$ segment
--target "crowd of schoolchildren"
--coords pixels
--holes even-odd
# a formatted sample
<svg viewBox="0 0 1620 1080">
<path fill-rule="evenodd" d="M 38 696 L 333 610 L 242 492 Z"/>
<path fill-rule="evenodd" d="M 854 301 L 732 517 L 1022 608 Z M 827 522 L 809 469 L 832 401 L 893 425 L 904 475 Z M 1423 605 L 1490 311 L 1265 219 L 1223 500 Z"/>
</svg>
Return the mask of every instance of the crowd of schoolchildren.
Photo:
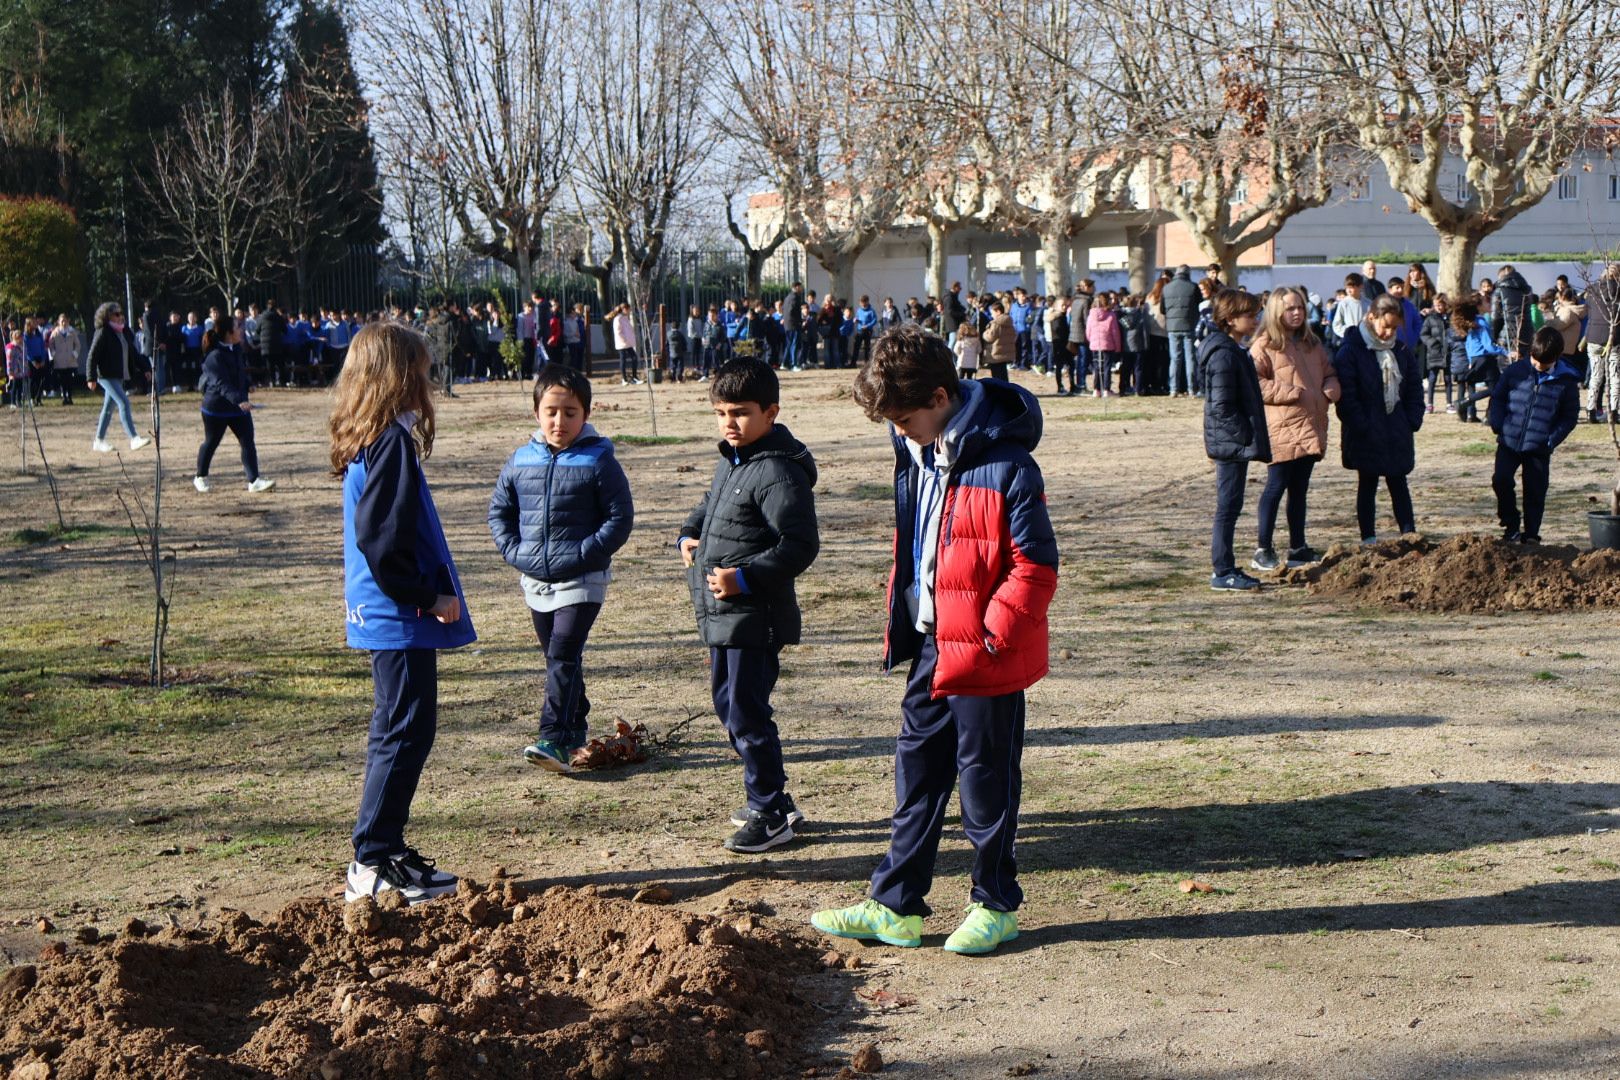
<svg viewBox="0 0 1620 1080">
<path fill-rule="evenodd" d="M 895 764 L 897 794 L 890 849 L 872 876 L 870 898 L 852 907 L 819 911 L 811 921 L 829 934 L 918 947 L 947 803 L 960 779 L 964 829 L 976 852 L 967 916 L 943 946 L 954 953 L 986 953 L 1017 936 L 1018 886 L 1014 856 L 1026 690 L 1048 670 L 1047 609 L 1056 588 L 1058 553 L 1033 452 L 1041 434 L 1036 396 L 1008 382 L 962 380 L 945 339 L 913 325 L 876 336 L 852 396 L 871 420 L 891 425 L 897 540 L 885 632 L 885 666 L 908 669 Z M 434 447 L 435 417 L 428 342 L 408 326 L 382 320 L 359 331 L 338 379 L 330 422 L 332 475 L 343 485 L 345 594 L 349 645 L 370 651 L 374 691 L 366 767 L 344 894 L 350 902 L 396 889 L 413 903 L 454 891 L 457 879 L 407 843 L 410 803 L 437 730 L 437 651 L 476 640 L 462 587 L 421 466 Z M 718 437 L 713 483 L 670 541 L 686 576 L 700 639 L 709 649 L 711 701 L 741 762 L 744 803 L 729 815 L 728 851 L 756 854 L 792 841 L 805 815 L 791 794 L 773 704 L 782 647 L 800 641 L 802 617 L 794 585 L 820 551 L 814 456 L 780 421 L 782 385 L 768 358 L 737 357 L 706 370 Z M 553 361 L 536 371 L 532 405 L 536 429 L 499 470 L 487 518 L 497 550 L 514 569 L 545 660 L 546 678 L 537 736 L 522 755 L 545 770 L 566 774 L 590 727 L 584 663 L 588 635 L 609 594 L 612 559 L 635 527 L 632 493 L 610 443 L 591 427 L 592 386 L 584 371 Z"/>
<path fill-rule="evenodd" d="M 1247 568 L 1267 572 L 1314 562 L 1321 557 L 1305 540 L 1306 502 L 1312 468 L 1325 454 L 1329 408 L 1341 422 L 1341 464 L 1357 474 L 1356 512 L 1363 545 L 1377 543 L 1376 499 L 1381 486 L 1388 490 L 1396 526 L 1402 534 L 1417 530 L 1408 477 L 1415 467 L 1414 434 L 1436 409 L 1436 395 L 1443 387 L 1444 409 L 1465 423 L 1478 423 L 1482 406 L 1497 443 L 1492 485 L 1504 541 L 1539 544 L 1553 452 L 1580 423 L 1582 384 L 1587 388 L 1586 418 L 1595 424 L 1614 414 L 1620 387 L 1620 264 L 1612 265 L 1579 297 L 1564 277 L 1539 297 L 1510 264 L 1465 296 L 1449 297 L 1435 290 L 1422 265 L 1413 264 L 1406 275 L 1380 283 L 1370 262 L 1325 306 L 1301 289 L 1281 287 L 1261 296 L 1214 286 L 1206 314 L 1211 327 L 1198 346 L 1197 368 L 1203 378 L 1206 452 L 1216 465 L 1217 490 L 1211 549 L 1213 590 L 1251 590 L 1261 583 L 1238 565 L 1233 544 L 1250 462 L 1267 462 L 1269 475 L 1258 506 L 1257 546 Z M 1273 545 L 1277 514 L 1285 498 L 1289 537 L 1286 555 L 1279 557 Z"/>
</svg>

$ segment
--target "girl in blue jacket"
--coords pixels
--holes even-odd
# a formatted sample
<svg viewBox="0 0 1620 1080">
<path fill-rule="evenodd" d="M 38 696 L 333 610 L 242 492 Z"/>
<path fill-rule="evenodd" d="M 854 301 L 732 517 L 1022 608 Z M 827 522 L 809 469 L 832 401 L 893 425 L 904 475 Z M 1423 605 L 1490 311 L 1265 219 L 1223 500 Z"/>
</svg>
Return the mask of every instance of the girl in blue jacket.
<svg viewBox="0 0 1620 1080">
<path fill-rule="evenodd" d="M 230 431 L 239 443 L 242 463 L 250 492 L 259 493 L 274 490 L 275 481 L 259 473 L 249 390 L 249 380 L 239 346 L 241 338 L 233 316 L 220 315 L 201 340 L 207 355 L 202 364 L 199 388 L 202 394 L 201 411 L 205 437 L 198 451 L 194 488 L 202 494 L 212 489 L 208 478 L 212 459 L 226 432 Z"/>
<path fill-rule="evenodd" d="M 1459 384 L 1456 412 L 1459 422 L 1480 422 L 1475 403 L 1488 397 L 1498 378 L 1501 362 L 1507 354 L 1497 342 L 1488 320 L 1480 314 L 1482 302 L 1477 292 L 1457 305 L 1452 315 L 1451 367 L 1454 380 Z"/>
<path fill-rule="evenodd" d="M 345 589 L 349 646 L 371 651 L 374 693 L 363 790 L 353 838 L 355 856 L 347 871 L 346 900 L 397 889 L 410 904 L 455 891 L 457 880 L 406 844 L 404 832 L 414 794 L 436 733 L 437 651 L 476 641 L 455 568 L 418 458 L 430 455 L 435 431 L 427 343 L 418 332 L 399 324 L 376 322 L 353 336 L 347 361 L 337 381 L 329 425 L 332 475 L 343 480 Z"/>
</svg>

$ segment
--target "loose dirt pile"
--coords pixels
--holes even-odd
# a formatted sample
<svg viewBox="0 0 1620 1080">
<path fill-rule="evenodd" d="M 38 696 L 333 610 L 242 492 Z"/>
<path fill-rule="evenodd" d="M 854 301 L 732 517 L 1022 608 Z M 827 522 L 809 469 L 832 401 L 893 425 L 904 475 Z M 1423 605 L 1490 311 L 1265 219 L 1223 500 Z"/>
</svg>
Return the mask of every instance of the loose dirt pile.
<svg viewBox="0 0 1620 1080">
<path fill-rule="evenodd" d="M 464 880 L 458 894 L 412 909 L 314 899 L 297 900 L 262 925 L 241 912 L 227 913 L 215 932 L 165 930 L 152 936 L 134 919 L 116 940 L 70 954 L 62 942 L 47 945 L 38 962 L 0 974 L 0 1076 L 60 1079 L 308 1077 L 330 1080 L 397 1078 L 534 1077 L 603 1080 L 618 1078 L 766 1077 L 804 1072 L 804 1036 L 815 1027 L 797 983 L 821 967 L 818 954 L 798 938 L 767 927 L 751 914 L 715 917 L 594 897 L 556 886 L 534 897 L 513 882 L 481 887 Z"/>
<path fill-rule="evenodd" d="M 1475 534 L 1463 534 L 1438 543 L 1419 536 L 1407 536 L 1366 549 L 1336 544 L 1318 565 L 1286 572 L 1281 579 L 1291 583 L 1307 583 L 1312 593 L 1383 607 L 1442 612 L 1489 613 L 1508 611 L 1554 611 L 1599 607 L 1620 607 L 1620 550 L 1582 551 L 1572 546 L 1522 546 Z"/>
</svg>

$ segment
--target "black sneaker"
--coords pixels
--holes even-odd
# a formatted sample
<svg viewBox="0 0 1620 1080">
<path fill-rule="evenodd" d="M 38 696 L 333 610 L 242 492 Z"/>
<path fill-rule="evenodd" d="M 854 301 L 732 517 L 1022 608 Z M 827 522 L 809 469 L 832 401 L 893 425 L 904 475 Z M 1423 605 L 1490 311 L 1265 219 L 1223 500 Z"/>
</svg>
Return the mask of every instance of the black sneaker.
<svg viewBox="0 0 1620 1080">
<path fill-rule="evenodd" d="M 1541 536 L 1534 534 L 1527 534 L 1520 537 L 1520 542 L 1526 545 L 1538 545 L 1542 543 Z"/>
<path fill-rule="evenodd" d="M 794 839 L 793 829 L 785 814 L 769 815 L 750 810 L 748 822 L 723 843 L 727 850 L 737 853 L 758 853 L 786 844 Z"/>
<path fill-rule="evenodd" d="M 1274 572 L 1281 566 L 1281 562 L 1272 548 L 1267 547 L 1257 549 L 1251 561 L 1251 568 L 1264 572 Z"/>
<path fill-rule="evenodd" d="M 1210 589 L 1219 591 L 1232 590 L 1242 591 L 1258 589 L 1261 583 L 1256 579 L 1240 570 L 1234 570 L 1224 574 L 1212 575 L 1210 582 Z"/>
<path fill-rule="evenodd" d="M 423 856 L 413 848 L 407 847 L 402 854 L 394 856 L 392 860 L 412 885 L 421 891 L 424 900 L 454 892 L 458 883 L 456 876 L 436 869 L 435 861 Z"/>
<path fill-rule="evenodd" d="M 1504 543 L 1520 543 L 1522 538 L 1519 530 L 1510 528 L 1504 528 L 1502 539 Z"/>
<path fill-rule="evenodd" d="M 790 825 L 797 825 L 805 820 L 805 816 L 797 807 L 791 795 L 784 793 L 783 797 L 786 804 L 786 819 Z M 749 807 L 745 805 L 731 812 L 730 823 L 737 828 L 743 828 L 747 826 L 751 811 Z"/>
<path fill-rule="evenodd" d="M 1307 545 L 1290 549 L 1287 554 L 1286 565 L 1290 568 L 1296 568 L 1320 562 L 1322 558 L 1321 553 Z"/>
</svg>

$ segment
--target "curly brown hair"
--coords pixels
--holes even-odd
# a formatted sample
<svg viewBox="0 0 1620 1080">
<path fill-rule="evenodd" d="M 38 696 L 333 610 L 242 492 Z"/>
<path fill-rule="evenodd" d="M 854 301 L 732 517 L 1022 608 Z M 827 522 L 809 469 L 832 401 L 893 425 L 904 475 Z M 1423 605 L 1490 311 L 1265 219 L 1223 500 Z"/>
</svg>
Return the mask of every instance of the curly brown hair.
<svg viewBox="0 0 1620 1080">
<path fill-rule="evenodd" d="M 913 324 L 903 324 L 887 331 L 873 343 L 870 360 L 856 375 L 853 390 L 854 399 L 869 419 L 878 422 L 894 415 L 925 407 L 933 400 L 937 390 L 942 389 L 953 399 L 961 395 L 953 354 L 944 338 Z"/>
</svg>

